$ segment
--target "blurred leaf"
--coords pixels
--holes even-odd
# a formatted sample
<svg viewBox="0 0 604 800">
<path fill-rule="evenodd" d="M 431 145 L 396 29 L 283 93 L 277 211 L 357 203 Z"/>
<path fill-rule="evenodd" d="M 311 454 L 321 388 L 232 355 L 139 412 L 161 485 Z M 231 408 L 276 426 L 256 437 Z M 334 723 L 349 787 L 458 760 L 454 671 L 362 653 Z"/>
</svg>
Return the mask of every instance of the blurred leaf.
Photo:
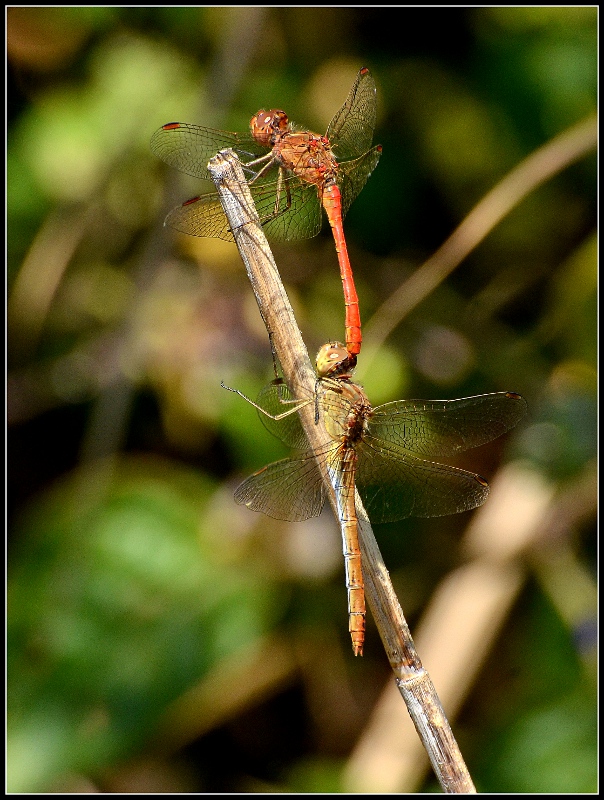
<svg viewBox="0 0 604 800">
<path fill-rule="evenodd" d="M 336 794 L 342 791 L 341 784 L 341 778 L 342 764 L 334 760 L 320 759 L 310 759 L 300 760 L 294 769 L 290 771 L 287 777 L 287 786 L 289 791 L 300 794 L 318 793 L 325 794 Z"/>
<path fill-rule="evenodd" d="M 561 265 L 551 283 L 549 302 L 540 327 L 537 332 L 540 339 L 546 342 L 555 337 L 563 339 L 566 357 L 582 357 L 592 365 L 596 365 L 597 339 L 597 239 L 595 234 L 589 236 Z"/>
<path fill-rule="evenodd" d="M 579 362 L 563 362 L 553 373 L 542 397 L 540 405 L 533 408 L 531 414 L 531 424 L 523 430 L 517 441 L 517 454 L 533 460 L 543 472 L 557 478 L 567 478 L 580 472 L 586 463 L 597 456 L 597 403 L 595 370 Z"/>
<path fill-rule="evenodd" d="M 194 82 L 191 66 L 181 55 L 169 52 L 144 38 L 117 37 L 107 41 L 96 54 L 92 65 L 90 82 L 83 86 L 65 85 L 45 94 L 21 120 L 9 139 L 9 149 L 16 148 L 35 174 L 43 191 L 53 198 L 72 201 L 87 198 L 106 177 L 108 167 L 129 149 L 146 146 L 153 129 L 152 114 L 158 114 L 157 120 L 164 118 L 161 109 L 166 105 L 166 95 L 175 100 L 175 86 L 179 88 L 178 98 L 183 109 L 193 108 L 193 95 L 197 90 L 199 78 Z"/>
<path fill-rule="evenodd" d="M 206 479 L 169 464 L 144 460 L 123 461 L 112 476 L 103 465 L 75 475 L 45 497 L 28 514 L 20 531 L 20 549 L 13 555 L 9 591 L 9 783 L 14 791 L 47 791 L 53 778 L 67 771 L 98 767 L 108 759 L 124 755 L 138 742 L 144 740 L 166 706 L 219 661 L 255 640 L 269 628 L 275 605 L 272 586 L 251 570 L 227 565 L 212 538 L 205 535 L 203 509 L 212 488 Z"/>
<path fill-rule="evenodd" d="M 366 392 L 371 401 L 372 405 L 378 405 L 408 395 L 408 378 L 407 374 L 408 369 L 407 365 L 399 352 L 386 346 L 380 349 L 371 364 L 371 371 L 362 375 L 362 382 Z"/>
<path fill-rule="evenodd" d="M 510 728 L 501 744 L 499 756 L 494 766 L 494 782 L 499 792 L 544 793 L 561 793 L 576 794 L 597 792 L 597 729 L 596 716 L 593 706 L 586 705 L 580 695 L 569 695 L 550 705 L 535 710 L 522 717 Z"/>
</svg>

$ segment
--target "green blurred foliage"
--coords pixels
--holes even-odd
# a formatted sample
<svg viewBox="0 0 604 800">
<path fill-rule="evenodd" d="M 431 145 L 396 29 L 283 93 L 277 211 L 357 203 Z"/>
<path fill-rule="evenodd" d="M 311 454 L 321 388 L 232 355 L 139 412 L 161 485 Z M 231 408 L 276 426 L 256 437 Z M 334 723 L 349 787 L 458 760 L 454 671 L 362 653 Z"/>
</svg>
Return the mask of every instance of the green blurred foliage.
<svg viewBox="0 0 604 800">
<path fill-rule="evenodd" d="M 592 676 L 586 674 L 578 654 L 554 607 L 539 595 L 532 601 L 530 614 L 523 617 L 508 641 L 491 656 L 492 660 L 503 659 L 495 672 L 508 672 L 508 689 L 514 694 L 515 702 L 510 704 L 510 697 L 501 693 L 493 693 L 482 681 L 479 690 L 490 693 L 482 707 L 484 714 L 483 723 L 490 731 L 486 749 L 477 756 L 474 776 L 479 789 L 496 784 L 502 792 L 541 793 L 547 787 L 552 791 L 573 793 L 592 792 L 597 782 L 596 765 L 593 758 L 593 745 L 596 734 L 596 722 L 591 697 L 595 688 Z M 523 643 L 527 638 L 532 642 L 530 662 L 526 662 Z"/>
<path fill-rule="evenodd" d="M 101 763 L 120 757 L 145 740 L 165 708 L 215 664 L 261 636 L 274 625 L 273 615 L 286 605 L 283 593 L 264 580 L 252 558 L 248 571 L 229 552 L 229 542 L 215 537 L 208 499 L 216 489 L 203 475 L 167 462 L 124 458 L 117 466 L 105 463 L 91 467 L 46 494 L 20 523 L 24 553 L 14 552 L 9 597 L 9 672 L 15 677 L 9 695 L 11 722 L 8 744 L 9 759 L 14 766 L 9 777 L 10 791 L 42 791 L 67 768 L 94 772 Z"/>
<path fill-rule="evenodd" d="M 171 119 L 242 131 L 258 107 L 284 107 L 295 121 L 323 132 L 364 63 L 377 78 L 379 109 L 375 141 L 384 145 L 381 162 L 347 216 L 346 227 L 364 323 L 443 241 L 488 191 L 535 148 L 597 110 L 596 8 L 193 8 L 8 8 L 8 97 L 7 173 L 9 609 L 8 636 L 8 785 L 11 792 L 50 792 L 81 774 L 111 792 L 125 763 L 148 751 L 159 765 L 163 749 L 148 750 L 172 703 L 272 635 L 319 653 L 324 672 L 287 673 L 294 687 L 280 693 L 280 683 L 251 709 L 239 709 L 171 758 L 172 791 L 339 791 L 339 770 L 361 732 L 387 673 L 374 630 L 362 663 L 349 655 L 340 544 L 328 514 L 307 525 L 282 525 L 235 506 L 231 493 L 238 478 L 285 453 L 241 399 L 220 389 L 220 379 L 253 397 L 272 376 L 269 345 L 235 248 L 222 242 L 174 238 L 161 222 L 169 207 L 210 188 L 163 168 L 148 150 L 152 131 Z M 455 272 L 400 323 L 362 380 L 374 404 L 407 396 L 442 398 L 505 390 L 521 391 L 529 403 L 529 418 L 506 443 L 496 442 L 476 455 L 476 470 L 491 475 L 505 458 L 522 457 L 564 489 L 596 459 L 597 316 L 596 159 L 592 152 L 540 187 L 512 210 Z M 530 584 L 460 720 L 468 763 L 482 792 L 595 791 L 595 692 L 589 649 L 543 584 Z M 311 241 L 275 248 L 275 255 L 312 356 L 324 340 L 341 338 L 343 310 L 330 232 Z M 408 597 L 412 624 L 439 579 L 458 562 L 454 532 L 467 524 L 462 518 L 386 525 L 379 534 L 389 568 Z M 573 533 L 573 553 L 586 570 L 594 571 L 593 517 Z"/>
</svg>

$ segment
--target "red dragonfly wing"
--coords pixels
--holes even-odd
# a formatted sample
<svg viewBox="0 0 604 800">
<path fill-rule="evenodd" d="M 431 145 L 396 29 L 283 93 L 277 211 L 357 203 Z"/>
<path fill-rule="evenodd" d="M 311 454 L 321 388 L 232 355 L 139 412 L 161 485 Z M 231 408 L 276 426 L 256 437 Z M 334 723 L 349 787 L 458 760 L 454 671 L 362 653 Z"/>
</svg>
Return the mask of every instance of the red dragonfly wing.
<svg viewBox="0 0 604 800">
<path fill-rule="evenodd" d="M 525 414 L 527 409 L 526 402 L 519 394 L 501 392 L 459 399 L 440 401 L 410 400 L 392 402 L 374 408 L 369 427 L 370 438 L 376 447 L 382 447 L 391 452 L 405 454 L 410 452 L 428 457 L 449 456 L 485 444 L 512 429 Z"/>
<path fill-rule="evenodd" d="M 324 505 L 326 497 L 324 485 L 314 457 L 309 455 L 300 459 L 285 459 L 268 465 L 245 480 L 236 490 L 234 495 L 236 502 L 254 511 L 262 512 L 273 518 L 290 521 L 302 521 L 319 515 Z"/>
<path fill-rule="evenodd" d="M 200 237 L 219 238 L 230 242 L 234 240 L 217 193 L 211 193 L 194 198 L 175 208 L 166 216 L 164 224 L 182 233 Z"/>
<path fill-rule="evenodd" d="M 168 123 L 154 133 L 150 142 L 151 151 L 167 164 L 189 175 L 207 180 L 212 180 L 207 170 L 207 162 L 222 149 L 233 148 L 244 163 L 268 152 L 267 148 L 258 144 L 249 133 L 235 133 L 184 123 Z"/>
<path fill-rule="evenodd" d="M 277 210 L 275 206 L 277 184 L 261 187 L 252 186 L 252 195 L 264 230 L 270 241 L 279 242 L 312 238 L 320 232 L 322 225 L 322 209 L 316 186 L 304 182 L 294 176 L 287 176 L 287 186 L 282 185 Z"/>
<path fill-rule="evenodd" d="M 371 147 L 376 120 L 377 104 L 375 82 L 368 68 L 362 68 L 359 73 L 353 86 L 344 104 L 331 120 L 326 133 L 338 162 L 354 159 L 362 155 Z"/>
<path fill-rule="evenodd" d="M 337 181 L 342 197 L 342 218 L 344 218 L 352 203 L 363 188 L 368 179 L 377 165 L 382 152 L 382 147 L 378 145 L 362 155 L 357 159 L 339 164 Z"/>
<path fill-rule="evenodd" d="M 315 187 L 290 176 L 289 181 L 289 195 L 283 186 L 279 187 L 277 182 L 258 184 L 254 183 L 250 187 L 255 206 L 267 237 L 273 241 L 287 241 L 297 239 L 312 238 L 318 234 L 322 226 L 321 208 Z M 192 199 L 171 211 L 166 218 L 165 224 L 183 233 L 200 237 L 219 238 L 228 241 L 233 241 L 233 236 L 224 213 L 217 193 L 210 193 Z M 277 200 L 277 189 L 281 192 Z"/>
</svg>

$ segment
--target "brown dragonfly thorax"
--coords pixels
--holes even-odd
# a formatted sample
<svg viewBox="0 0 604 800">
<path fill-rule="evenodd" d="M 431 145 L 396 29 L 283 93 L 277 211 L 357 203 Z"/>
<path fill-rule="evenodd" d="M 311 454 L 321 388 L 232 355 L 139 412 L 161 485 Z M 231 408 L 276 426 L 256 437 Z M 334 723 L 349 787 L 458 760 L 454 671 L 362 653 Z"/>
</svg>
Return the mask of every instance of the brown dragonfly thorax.
<svg viewBox="0 0 604 800">
<path fill-rule="evenodd" d="M 372 407 L 362 388 L 358 385 L 346 378 L 326 378 L 318 381 L 317 391 L 319 407 L 322 411 L 326 430 L 331 438 L 348 446 L 356 444 L 364 438 L 373 412 Z"/>
<path fill-rule="evenodd" d="M 343 344 L 336 342 L 331 342 L 322 346 L 317 356 L 316 366 L 319 379 L 317 389 L 319 396 L 319 404 L 323 407 L 326 430 L 333 439 L 352 444 L 361 440 L 365 434 L 370 419 L 373 413 L 371 405 L 362 387 L 352 381 L 352 371 L 356 363 L 356 357 L 351 358 Z"/>
</svg>

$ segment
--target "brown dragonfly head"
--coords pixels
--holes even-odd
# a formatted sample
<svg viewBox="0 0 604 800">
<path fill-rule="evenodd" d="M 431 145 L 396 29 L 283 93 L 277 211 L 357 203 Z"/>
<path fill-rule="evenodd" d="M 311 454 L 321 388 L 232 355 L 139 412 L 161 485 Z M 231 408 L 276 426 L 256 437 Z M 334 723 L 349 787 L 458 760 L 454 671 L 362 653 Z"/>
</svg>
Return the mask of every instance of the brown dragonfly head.
<svg viewBox="0 0 604 800">
<path fill-rule="evenodd" d="M 316 368 L 319 378 L 323 378 L 328 377 L 332 378 L 339 377 L 341 378 L 350 377 L 356 365 L 356 356 L 350 354 L 342 343 L 336 342 L 328 342 L 321 347 L 316 358 Z"/>
<path fill-rule="evenodd" d="M 263 146 L 270 147 L 274 146 L 279 136 L 289 131 L 289 121 L 285 112 L 281 110 L 259 110 L 252 118 L 250 122 L 251 133 L 256 141 Z"/>
</svg>

